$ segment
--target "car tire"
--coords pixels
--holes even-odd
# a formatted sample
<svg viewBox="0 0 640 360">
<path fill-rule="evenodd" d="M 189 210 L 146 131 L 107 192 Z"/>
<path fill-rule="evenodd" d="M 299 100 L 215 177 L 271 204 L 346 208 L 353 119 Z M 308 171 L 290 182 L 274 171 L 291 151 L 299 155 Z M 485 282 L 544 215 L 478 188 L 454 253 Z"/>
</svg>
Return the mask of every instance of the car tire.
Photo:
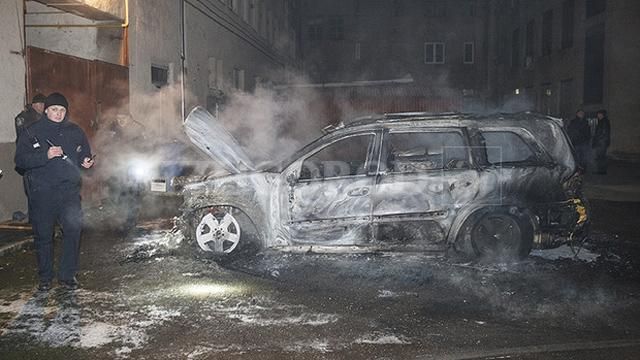
<svg viewBox="0 0 640 360">
<path fill-rule="evenodd" d="M 499 261 L 521 259 L 525 258 L 531 250 L 533 242 L 533 227 L 524 214 L 514 214 L 505 209 L 494 209 L 476 215 L 469 218 L 462 227 L 456 243 L 455 249 L 466 257 L 494 262 Z"/>
<path fill-rule="evenodd" d="M 253 255 L 260 250 L 259 242 L 256 233 L 255 228 L 249 217 L 237 208 L 226 206 L 217 206 L 200 209 L 196 212 L 192 229 L 192 244 L 197 256 L 202 257 L 218 259 L 228 259 Z"/>
</svg>

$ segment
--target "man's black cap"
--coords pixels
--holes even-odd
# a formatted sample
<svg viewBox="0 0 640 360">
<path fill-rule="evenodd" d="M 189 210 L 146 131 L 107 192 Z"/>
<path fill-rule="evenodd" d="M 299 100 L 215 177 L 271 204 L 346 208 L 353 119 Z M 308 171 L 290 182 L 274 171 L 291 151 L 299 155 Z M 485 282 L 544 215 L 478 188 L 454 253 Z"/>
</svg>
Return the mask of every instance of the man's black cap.
<svg viewBox="0 0 640 360">
<path fill-rule="evenodd" d="M 68 109 L 68 104 L 67 100 L 62 94 L 55 92 L 47 96 L 47 97 L 45 101 L 45 109 L 51 106 L 56 105 L 62 106 Z"/>
<path fill-rule="evenodd" d="M 39 93 L 38 93 L 34 95 L 32 99 L 32 104 L 39 103 L 45 103 L 46 99 L 46 98 L 43 94 Z"/>
</svg>

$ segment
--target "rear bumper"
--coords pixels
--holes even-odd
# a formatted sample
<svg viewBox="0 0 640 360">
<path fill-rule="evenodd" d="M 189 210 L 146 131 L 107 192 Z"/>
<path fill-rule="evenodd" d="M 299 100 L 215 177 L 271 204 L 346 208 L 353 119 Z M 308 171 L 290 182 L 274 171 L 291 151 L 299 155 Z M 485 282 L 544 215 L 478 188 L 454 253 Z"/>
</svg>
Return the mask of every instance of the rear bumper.
<svg viewBox="0 0 640 360">
<path fill-rule="evenodd" d="M 542 204 L 535 211 L 537 222 L 536 237 L 535 235 L 533 247 L 539 249 L 556 247 L 571 242 L 582 242 L 587 235 L 590 221 L 590 213 L 588 205 L 585 200 L 578 198 L 573 198 L 566 201 Z"/>
</svg>

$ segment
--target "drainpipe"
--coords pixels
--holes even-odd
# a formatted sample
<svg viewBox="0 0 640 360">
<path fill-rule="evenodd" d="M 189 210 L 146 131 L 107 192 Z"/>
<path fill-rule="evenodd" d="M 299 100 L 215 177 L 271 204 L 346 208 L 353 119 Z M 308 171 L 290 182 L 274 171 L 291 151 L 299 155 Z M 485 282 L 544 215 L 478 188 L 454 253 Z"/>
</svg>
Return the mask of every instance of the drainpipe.
<svg viewBox="0 0 640 360">
<path fill-rule="evenodd" d="M 186 107 L 185 90 L 186 86 L 185 81 L 186 73 L 186 69 L 185 65 L 186 61 L 186 40 L 185 25 L 186 21 L 185 2 L 186 1 L 182 0 L 181 3 L 181 30 L 182 40 L 180 57 L 181 59 L 181 117 L 184 122 L 186 119 Z"/>
<path fill-rule="evenodd" d="M 124 0 L 125 8 L 125 19 L 124 23 L 110 23 L 88 24 L 39 24 L 25 25 L 25 27 L 44 28 L 51 27 L 60 28 L 64 27 L 79 28 L 127 28 L 129 25 L 129 0 Z M 68 3 L 51 3 L 47 6 L 66 6 L 71 5 Z"/>
</svg>

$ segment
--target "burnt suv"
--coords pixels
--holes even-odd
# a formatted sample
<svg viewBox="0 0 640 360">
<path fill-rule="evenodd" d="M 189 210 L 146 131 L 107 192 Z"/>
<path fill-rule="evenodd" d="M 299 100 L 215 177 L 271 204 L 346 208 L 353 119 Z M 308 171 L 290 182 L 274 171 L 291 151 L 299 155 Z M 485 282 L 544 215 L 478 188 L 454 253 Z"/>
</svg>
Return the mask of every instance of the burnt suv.
<svg viewBox="0 0 640 360">
<path fill-rule="evenodd" d="M 345 126 L 336 127 L 277 165 L 257 170 L 237 144 L 205 109 L 195 108 L 185 122 L 186 132 L 198 147 L 219 161 L 232 174 L 203 180 L 185 186 L 182 223 L 185 233 L 197 251 L 221 255 L 238 253 L 243 246 L 280 249 L 288 251 L 342 252 L 401 251 L 451 251 L 473 257 L 493 256 L 526 257 L 532 248 L 552 247 L 581 238 L 588 222 L 588 210 L 581 194 L 581 175 L 560 119 L 529 113 L 484 115 L 408 113 L 389 114 L 360 118 Z"/>
</svg>

